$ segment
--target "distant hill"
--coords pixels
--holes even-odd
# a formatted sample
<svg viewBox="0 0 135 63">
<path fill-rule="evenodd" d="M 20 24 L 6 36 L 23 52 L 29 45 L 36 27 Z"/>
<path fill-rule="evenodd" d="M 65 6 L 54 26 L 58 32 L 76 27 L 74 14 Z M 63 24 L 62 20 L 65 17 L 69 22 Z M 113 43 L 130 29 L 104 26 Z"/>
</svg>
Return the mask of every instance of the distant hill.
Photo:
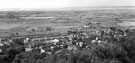
<svg viewBox="0 0 135 63">
<path fill-rule="evenodd" d="M 135 9 L 135 6 L 91 6 L 87 7 L 68 7 L 60 8 L 56 8 L 50 9 L 52 8 L 48 9 L 42 9 L 44 8 L 38 9 L 14 9 L 16 8 L 12 9 L 1 9 L 0 11 L 85 11 L 90 10 L 103 9 Z"/>
<path fill-rule="evenodd" d="M 95 10 L 100 10 L 98 9 L 102 10 L 107 9 L 105 10 L 110 9 L 135 9 L 135 6 L 91 6 L 89 7 L 67 7 L 63 8 L 49 9 L 39 9 L 36 11 L 40 10 L 41 11 L 45 11 L 43 10 L 48 11 L 82 11 Z M 35 10 L 36 10 L 36 9 L 35 8 Z"/>
</svg>

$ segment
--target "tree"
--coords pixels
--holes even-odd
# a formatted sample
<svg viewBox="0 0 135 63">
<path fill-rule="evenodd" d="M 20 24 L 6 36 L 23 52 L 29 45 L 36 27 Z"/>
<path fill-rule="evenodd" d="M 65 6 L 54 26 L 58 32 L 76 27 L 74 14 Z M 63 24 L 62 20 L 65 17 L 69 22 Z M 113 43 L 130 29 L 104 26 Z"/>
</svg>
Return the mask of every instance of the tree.
<svg viewBox="0 0 135 63">
<path fill-rule="evenodd" d="M 114 27 L 110 27 L 111 30 L 114 31 L 117 29 Z"/>
<path fill-rule="evenodd" d="M 37 30 L 33 29 L 31 31 L 35 32 Z"/>
<path fill-rule="evenodd" d="M 46 31 L 52 31 L 52 28 L 47 26 L 46 29 Z"/>
<path fill-rule="evenodd" d="M 19 35 L 19 33 L 14 33 L 17 35 Z"/>
</svg>

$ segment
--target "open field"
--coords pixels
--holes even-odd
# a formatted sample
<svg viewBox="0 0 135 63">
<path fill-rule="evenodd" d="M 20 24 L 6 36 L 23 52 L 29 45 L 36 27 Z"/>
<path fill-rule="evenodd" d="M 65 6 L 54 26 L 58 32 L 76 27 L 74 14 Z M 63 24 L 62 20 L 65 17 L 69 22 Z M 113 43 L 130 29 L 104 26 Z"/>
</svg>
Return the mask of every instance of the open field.
<svg viewBox="0 0 135 63">
<path fill-rule="evenodd" d="M 0 36 L 9 35 L 17 33 L 20 35 L 35 34 L 45 33 L 50 32 L 50 31 L 46 31 L 46 28 L 48 27 L 52 28 L 51 29 L 51 32 L 55 31 L 56 32 L 65 32 L 70 29 L 81 29 L 82 27 L 83 26 L 91 22 L 99 22 L 104 27 L 112 27 L 110 26 L 120 27 L 127 26 L 125 27 L 131 26 L 135 26 L 135 24 L 133 22 L 135 22 L 135 13 L 134 9 L 105 9 L 101 8 L 103 9 L 85 10 L 87 11 L 81 10 L 83 11 L 17 11 L 19 12 L 11 11 L 5 11 L 7 12 L 1 11 L 0 14 Z M 128 22 L 128 26 L 127 23 L 123 23 L 126 21 L 133 21 L 129 23 Z"/>
</svg>

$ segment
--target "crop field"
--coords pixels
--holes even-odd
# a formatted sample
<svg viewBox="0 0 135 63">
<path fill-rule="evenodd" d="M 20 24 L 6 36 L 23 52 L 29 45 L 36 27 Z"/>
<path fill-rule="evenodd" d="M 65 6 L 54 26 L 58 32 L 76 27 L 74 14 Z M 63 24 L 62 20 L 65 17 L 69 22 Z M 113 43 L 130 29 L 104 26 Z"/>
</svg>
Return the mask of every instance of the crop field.
<svg viewBox="0 0 135 63">
<path fill-rule="evenodd" d="M 47 31 L 47 27 L 52 30 L 51 31 L 52 32 L 65 32 L 70 29 L 81 29 L 82 27 L 83 26 L 91 22 L 97 22 L 101 23 L 102 26 L 105 27 L 115 26 L 120 27 L 124 27 L 124 24 L 126 27 L 131 26 L 135 26 L 135 24 L 131 23 L 131 22 L 127 24 L 126 26 L 124 22 L 130 21 L 135 22 L 135 13 L 134 9 L 113 9 L 109 10 L 105 9 L 94 9 L 96 10 L 79 11 L 17 11 L 19 12 L 11 11 L 1 11 L 0 14 L 0 36 L 7 36 L 13 34 L 23 35 L 30 34 L 38 34 L 50 32 L 50 31 L 49 31 Z"/>
</svg>

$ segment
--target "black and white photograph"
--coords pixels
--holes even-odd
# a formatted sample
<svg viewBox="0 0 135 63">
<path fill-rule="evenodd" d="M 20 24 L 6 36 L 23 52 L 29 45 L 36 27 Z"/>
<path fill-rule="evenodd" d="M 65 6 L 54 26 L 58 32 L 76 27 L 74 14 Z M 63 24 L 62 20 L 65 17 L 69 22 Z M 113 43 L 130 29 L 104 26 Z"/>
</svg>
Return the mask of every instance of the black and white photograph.
<svg viewBox="0 0 135 63">
<path fill-rule="evenodd" d="M 135 0 L 0 0 L 0 63 L 135 63 Z"/>
</svg>

